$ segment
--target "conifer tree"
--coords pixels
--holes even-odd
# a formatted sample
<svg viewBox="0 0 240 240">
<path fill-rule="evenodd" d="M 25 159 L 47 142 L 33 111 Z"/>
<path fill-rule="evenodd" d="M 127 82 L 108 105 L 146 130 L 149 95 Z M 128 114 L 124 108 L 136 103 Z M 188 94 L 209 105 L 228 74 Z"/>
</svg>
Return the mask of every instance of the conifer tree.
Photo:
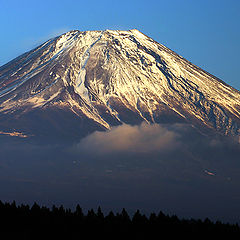
<svg viewBox="0 0 240 240">
<path fill-rule="evenodd" d="M 81 221 L 83 219 L 84 215 L 82 209 L 79 204 L 77 204 L 75 212 L 75 214 Z"/>
<path fill-rule="evenodd" d="M 130 222 L 130 218 L 126 210 L 124 209 L 126 208 L 123 208 L 121 213 L 121 217 L 124 224 L 128 224 Z"/>
<path fill-rule="evenodd" d="M 97 212 L 97 216 L 98 220 L 103 221 L 104 220 L 104 216 L 100 207 L 99 205 Z"/>
</svg>

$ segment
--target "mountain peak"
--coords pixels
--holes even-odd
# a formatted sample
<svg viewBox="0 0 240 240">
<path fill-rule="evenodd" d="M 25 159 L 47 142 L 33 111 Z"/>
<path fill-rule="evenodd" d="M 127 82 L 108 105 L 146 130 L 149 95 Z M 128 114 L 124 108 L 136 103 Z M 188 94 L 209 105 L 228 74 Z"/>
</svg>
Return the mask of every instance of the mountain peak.
<svg viewBox="0 0 240 240">
<path fill-rule="evenodd" d="M 104 30 L 89 30 L 85 31 L 75 30 L 71 30 L 67 32 L 62 34 L 59 36 L 57 37 L 68 37 L 74 35 L 92 33 L 105 34 L 103 33 L 121 34 L 136 35 L 144 37 L 146 37 L 146 35 L 141 32 L 137 29 L 123 30 L 118 30 L 106 29 Z"/>
<path fill-rule="evenodd" d="M 199 128 L 210 129 L 224 135 L 240 135 L 240 93 L 215 77 L 192 64 L 174 52 L 135 29 L 127 31 L 114 30 L 94 31 L 85 31 L 73 30 L 49 40 L 35 49 L 26 53 L 0 68 L 0 126 L 6 131 L 13 128 L 20 132 L 28 131 L 37 131 L 28 128 L 24 122 L 31 122 L 37 114 L 39 122 L 48 120 L 47 126 L 51 123 L 55 129 L 63 124 L 61 119 L 64 119 L 76 127 L 71 134 L 78 134 L 74 131 L 78 128 L 78 133 L 100 129 L 107 129 L 123 123 L 138 124 L 144 121 L 150 123 L 169 123 L 174 122 L 189 123 Z M 18 121 L 10 120 L 18 118 Z"/>
</svg>

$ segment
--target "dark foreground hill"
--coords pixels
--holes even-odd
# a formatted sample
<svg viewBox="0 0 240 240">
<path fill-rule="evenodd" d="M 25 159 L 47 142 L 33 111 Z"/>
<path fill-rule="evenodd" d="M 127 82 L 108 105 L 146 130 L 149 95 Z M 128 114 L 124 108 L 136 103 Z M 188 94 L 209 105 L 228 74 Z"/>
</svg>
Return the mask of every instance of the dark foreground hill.
<svg viewBox="0 0 240 240">
<path fill-rule="evenodd" d="M 33 206 L 25 205 L 16 206 L 15 202 L 10 204 L 0 202 L 0 232 L 3 239 L 93 239 L 98 239 L 102 237 L 105 239 L 162 239 L 167 236 L 168 238 L 175 237 L 184 237 L 193 239 L 215 237 L 227 237 L 227 239 L 240 236 L 240 229 L 237 224 L 233 225 L 219 222 L 213 222 L 206 218 L 204 221 L 191 219 L 190 220 L 180 219 L 176 216 L 168 216 L 161 212 L 158 214 L 153 213 L 147 217 L 138 210 L 130 217 L 125 208 L 119 213 L 110 212 L 104 216 L 100 207 L 96 212 L 92 209 L 85 214 L 78 204 L 74 212 L 70 209 L 66 209 L 62 206 L 58 207 L 54 206 L 50 209 L 46 207 L 41 207 L 35 203 Z"/>
</svg>

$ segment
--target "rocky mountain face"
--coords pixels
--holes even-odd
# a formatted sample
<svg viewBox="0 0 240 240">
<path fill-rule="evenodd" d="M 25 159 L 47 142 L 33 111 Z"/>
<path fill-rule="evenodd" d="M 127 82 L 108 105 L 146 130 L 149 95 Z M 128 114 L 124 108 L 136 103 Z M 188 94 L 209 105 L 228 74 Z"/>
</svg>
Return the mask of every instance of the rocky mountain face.
<svg viewBox="0 0 240 240">
<path fill-rule="evenodd" d="M 124 31 L 104 30 L 106 31 L 71 31 L 48 41 L 36 48 L 18 57 L 0 68 L 0 131 L 4 133 L 14 133 L 39 136 L 74 137 L 79 138 L 96 130 L 105 130 L 124 123 L 131 124 L 139 124 L 144 121 L 151 123 L 189 123 L 199 130 L 217 132 L 222 135 L 240 136 L 240 92 L 186 60 L 171 50 L 136 30 Z"/>
</svg>

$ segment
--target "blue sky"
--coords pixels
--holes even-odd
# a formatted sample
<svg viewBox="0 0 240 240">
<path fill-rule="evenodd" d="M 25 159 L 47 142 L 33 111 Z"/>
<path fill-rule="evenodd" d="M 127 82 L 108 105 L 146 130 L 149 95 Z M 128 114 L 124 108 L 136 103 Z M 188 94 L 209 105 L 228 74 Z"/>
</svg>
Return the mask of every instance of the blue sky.
<svg viewBox="0 0 240 240">
<path fill-rule="evenodd" d="M 31 49 L 37 45 L 50 38 L 72 29 L 87 30 L 94 30 L 113 29 L 126 30 L 136 28 L 157 41 L 165 45 L 184 57 L 188 60 L 240 90 L 239 68 L 240 42 L 240 0 L 203 0 L 199 1 L 193 0 L 144 0 L 125 0 L 117 1 L 111 0 L 93 1 L 69 0 L 43 0 L 39 1 L 29 0 L 0 0 L 0 26 L 1 30 L 0 43 L 0 65 L 4 64 L 22 53 Z"/>
</svg>

